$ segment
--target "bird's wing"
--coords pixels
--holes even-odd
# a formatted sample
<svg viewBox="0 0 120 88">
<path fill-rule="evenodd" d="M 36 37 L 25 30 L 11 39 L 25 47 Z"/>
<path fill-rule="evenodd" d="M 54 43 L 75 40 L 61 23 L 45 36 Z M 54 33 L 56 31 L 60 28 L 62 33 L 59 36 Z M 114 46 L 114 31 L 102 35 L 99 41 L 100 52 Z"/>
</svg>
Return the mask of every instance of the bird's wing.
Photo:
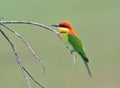
<svg viewBox="0 0 120 88">
<path fill-rule="evenodd" d="M 77 52 L 79 53 L 86 62 L 88 62 L 88 60 L 82 46 L 82 44 L 79 38 L 72 34 L 68 34 L 68 40 L 73 47 L 76 51 Z"/>
<path fill-rule="evenodd" d="M 86 56 L 82 46 L 82 44 L 79 38 L 72 34 L 69 34 L 68 37 L 68 39 L 70 43 L 77 52 L 81 55 L 83 59 L 88 72 L 91 77 L 92 77 L 92 75 L 90 69 L 88 65 L 89 60 L 88 59 Z"/>
</svg>

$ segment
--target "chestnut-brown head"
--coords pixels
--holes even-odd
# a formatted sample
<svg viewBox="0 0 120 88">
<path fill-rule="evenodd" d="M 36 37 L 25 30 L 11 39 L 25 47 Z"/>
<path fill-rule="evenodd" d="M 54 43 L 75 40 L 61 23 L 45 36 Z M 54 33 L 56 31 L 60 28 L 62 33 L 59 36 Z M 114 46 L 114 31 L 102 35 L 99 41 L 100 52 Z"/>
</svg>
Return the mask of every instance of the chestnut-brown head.
<svg viewBox="0 0 120 88">
<path fill-rule="evenodd" d="M 59 32 L 62 33 L 68 33 L 73 34 L 78 37 L 78 35 L 75 31 L 72 25 L 69 21 L 63 21 L 58 24 L 51 25 L 57 27 L 58 27 Z"/>
</svg>

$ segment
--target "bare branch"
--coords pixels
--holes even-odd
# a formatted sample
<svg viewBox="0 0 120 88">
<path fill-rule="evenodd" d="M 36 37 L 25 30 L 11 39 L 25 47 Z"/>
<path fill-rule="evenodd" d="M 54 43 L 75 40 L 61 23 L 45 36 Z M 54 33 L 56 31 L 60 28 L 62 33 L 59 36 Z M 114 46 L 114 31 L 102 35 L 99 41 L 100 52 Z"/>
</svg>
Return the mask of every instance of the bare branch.
<svg viewBox="0 0 120 88">
<path fill-rule="evenodd" d="M 8 41 L 13 50 L 13 51 L 16 57 L 17 61 L 23 73 L 24 77 L 26 80 L 28 88 L 31 88 L 30 81 L 29 81 L 29 78 L 27 77 L 27 74 L 30 76 L 30 77 L 34 82 L 37 83 L 41 88 L 46 88 L 39 83 L 39 82 L 36 81 L 28 71 L 25 69 L 25 67 L 23 66 L 21 59 L 18 53 L 17 52 L 16 48 L 14 46 L 10 39 L 7 37 L 7 35 L 0 29 L 0 31 L 2 34 L 6 39 Z M 26 74 L 26 73 L 28 73 Z"/>
<path fill-rule="evenodd" d="M 24 70 L 34 82 L 42 88 L 46 88 L 43 86 L 36 80 L 35 79 L 27 70 L 23 67 Z"/>
<path fill-rule="evenodd" d="M 53 32 L 55 34 L 61 39 L 60 33 L 50 27 L 49 27 L 45 25 L 33 22 L 25 21 L 0 21 L 0 24 L 5 27 L 5 28 L 9 30 L 18 36 L 25 44 L 29 49 L 34 57 L 39 61 L 45 71 L 45 67 L 43 63 L 35 53 L 27 41 L 18 33 L 14 30 L 5 25 L 6 24 L 25 24 L 32 25 L 36 26 L 41 27 L 48 30 Z M 2 30 L 1 31 L 1 32 L 8 41 L 10 44 L 14 52 L 16 57 L 17 57 L 17 60 L 22 70 L 28 86 L 28 88 L 31 88 L 29 80 L 27 76 L 26 77 L 26 72 L 34 82 L 38 85 L 43 88 L 46 88 L 43 86 L 33 78 L 31 74 L 27 71 L 21 62 L 21 59 L 18 54 L 15 53 L 17 52 L 15 48 L 11 42 L 10 40 L 9 42 L 9 40 Z"/>
<path fill-rule="evenodd" d="M 14 46 L 11 41 L 1 29 L 0 30 L 0 31 L 2 34 L 6 39 L 9 43 L 12 48 L 17 60 L 18 64 L 19 64 L 25 78 L 27 83 L 28 88 L 31 88 L 30 82 L 27 76 L 25 71 L 24 71 L 23 67 L 20 56 L 19 55 L 17 52 L 16 48 Z"/>
<path fill-rule="evenodd" d="M 42 67 L 45 74 L 45 72 L 46 68 L 43 62 L 35 52 L 30 45 L 25 39 L 25 38 L 20 35 L 19 33 L 7 26 L 3 24 L 0 24 L 3 26 L 7 29 L 12 32 L 20 38 L 27 47 L 32 54 L 33 56 L 34 57 L 38 60 Z"/>
<path fill-rule="evenodd" d="M 76 64 L 76 59 L 77 57 L 75 52 L 73 51 L 72 50 L 71 54 L 73 58 L 73 63 Z"/>
<path fill-rule="evenodd" d="M 0 24 L 27 24 L 36 26 L 41 27 L 45 29 L 49 30 L 56 34 L 59 38 L 61 38 L 60 33 L 50 27 L 49 27 L 45 25 L 33 22 L 27 21 L 0 21 Z"/>
</svg>

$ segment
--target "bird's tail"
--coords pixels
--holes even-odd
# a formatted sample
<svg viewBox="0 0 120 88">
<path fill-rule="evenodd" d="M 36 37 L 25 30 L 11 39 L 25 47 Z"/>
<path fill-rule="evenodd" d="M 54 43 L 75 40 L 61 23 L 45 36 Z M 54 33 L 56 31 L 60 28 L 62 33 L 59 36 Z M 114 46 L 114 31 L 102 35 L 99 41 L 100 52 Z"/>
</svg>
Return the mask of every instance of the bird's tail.
<svg viewBox="0 0 120 88">
<path fill-rule="evenodd" d="M 92 75 L 90 69 L 88 65 L 88 63 L 89 62 L 85 61 L 85 58 L 83 59 L 88 72 L 91 77 L 92 77 Z M 87 60 L 87 57 L 86 58 Z"/>
</svg>

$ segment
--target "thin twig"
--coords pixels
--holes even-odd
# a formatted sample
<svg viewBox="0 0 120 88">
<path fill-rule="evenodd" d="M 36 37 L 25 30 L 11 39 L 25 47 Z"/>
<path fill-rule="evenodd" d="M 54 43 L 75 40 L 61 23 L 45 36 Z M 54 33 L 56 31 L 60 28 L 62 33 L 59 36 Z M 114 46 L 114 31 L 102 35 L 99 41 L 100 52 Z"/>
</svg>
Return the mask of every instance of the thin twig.
<svg viewBox="0 0 120 88">
<path fill-rule="evenodd" d="M 76 64 L 76 59 L 77 57 L 75 51 L 72 51 L 71 54 L 73 58 L 73 63 Z"/>
<path fill-rule="evenodd" d="M 42 85 L 36 80 L 35 79 L 27 70 L 23 67 L 24 70 L 35 83 L 42 88 L 46 88 Z"/>
<path fill-rule="evenodd" d="M 41 27 L 45 29 L 49 30 L 56 34 L 59 38 L 61 38 L 60 33 L 57 31 L 53 29 L 52 28 L 42 24 L 28 21 L 0 21 L 0 24 L 27 24 L 36 26 Z"/>
<path fill-rule="evenodd" d="M 45 72 L 45 67 L 43 63 L 35 53 L 27 41 L 18 33 L 12 29 L 5 25 L 3 24 L 27 24 L 36 26 L 41 27 L 48 30 L 53 32 L 55 34 L 61 39 L 60 33 L 53 29 L 45 25 L 33 22 L 25 21 L 0 21 L 0 24 L 6 28 L 8 29 L 19 37 L 25 44 L 29 49 L 34 57 L 39 61 L 44 69 Z M 32 77 L 32 76 L 24 67 L 23 65 L 23 67 L 24 71 L 28 74 L 33 81 L 43 88 L 45 88 L 40 84 Z M 17 59 L 20 59 L 20 58 L 17 57 Z M 12 47 L 14 48 L 14 46 Z M 4 32 L 3 31 L 3 33 L 4 33 Z M 13 50 L 14 50 L 15 49 L 13 49 Z M 20 60 L 18 60 L 18 61 L 19 61 Z M 30 87 L 29 86 L 29 88 L 30 88 Z"/>
<path fill-rule="evenodd" d="M 7 29 L 12 32 L 20 38 L 27 47 L 32 54 L 34 58 L 36 58 L 38 60 L 42 67 L 45 74 L 45 72 L 46 68 L 43 62 L 35 52 L 30 45 L 25 39 L 25 38 L 20 35 L 19 33 L 7 26 L 3 24 L 0 24 L 3 26 Z"/>
<path fill-rule="evenodd" d="M 20 57 L 19 54 L 17 52 L 16 48 L 14 46 L 10 39 L 6 36 L 6 34 L 0 29 L 1 34 L 2 33 L 2 35 L 6 38 L 7 41 L 8 41 L 11 47 L 12 47 L 14 54 L 15 54 L 17 61 L 23 73 L 25 79 L 26 79 L 27 84 L 28 88 L 31 88 L 30 81 L 29 81 L 29 78 L 27 77 L 27 74 L 28 74 L 28 76 L 30 76 L 30 77 L 35 83 L 38 84 L 41 88 L 46 88 L 43 86 L 39 82 L 34 79 L 34 77 L 26 69 L 23 65 Z M 26 73 L 28 73 L 26 74 Z"/>
<path fill-rule="evenodd" d="M 18 54 L 16 49 L 11 41 L 4 32 L 0 29 L 0 31 L 2 34 L 6 39 L 9 43 L 12 48 L 15 55 L 18 63 L 22 71 L 27 83 L 28 88 L 31 88 L 30 82 L 24 69 L 23 70 L 23 65 L 21 61 L 21 59 L 19 55 L 20 54 Z"/>
<path fill-rule="evenodd" d="M 41 64 L 43 68 L 44 66 L 44 64 L 40 61 L 37 59 L 40 58 L 36 55 L 35 54 L 35 53 L 31 47 L 27 41 L 26 43 L 26 40 L 18 33 L 14 30 L 5 25 L 6 24 L 25 24 L 32 25 L 36 26 L 41 27 L 48 30 L 53 32 L 55 34 L 61 39 L 62 39 L 59 32 L 53 29 L 52 28 L 42 24 L 28 21 L 0 21 L 0 24 L 4 26 L 4 27 L 8 29 L 19 37 L 25 44 L 29 49 L 34 57 L 41 63 L 43 64 Z M 24 71 L 29 75 L 32 80 L 36 83 L 43 88 L 44 88 L 41 84 L 39 85 L 39 83 L 33 78 L 31 74 L 29 74 L 29 73 L 24 67 L 23 65 L 23 67 Z M 75 64 L 75 55 L 73 55 L 74 61 Z M 45 68 L 44 67 L 44 69 L 45 69 Z"/>
</svg>

